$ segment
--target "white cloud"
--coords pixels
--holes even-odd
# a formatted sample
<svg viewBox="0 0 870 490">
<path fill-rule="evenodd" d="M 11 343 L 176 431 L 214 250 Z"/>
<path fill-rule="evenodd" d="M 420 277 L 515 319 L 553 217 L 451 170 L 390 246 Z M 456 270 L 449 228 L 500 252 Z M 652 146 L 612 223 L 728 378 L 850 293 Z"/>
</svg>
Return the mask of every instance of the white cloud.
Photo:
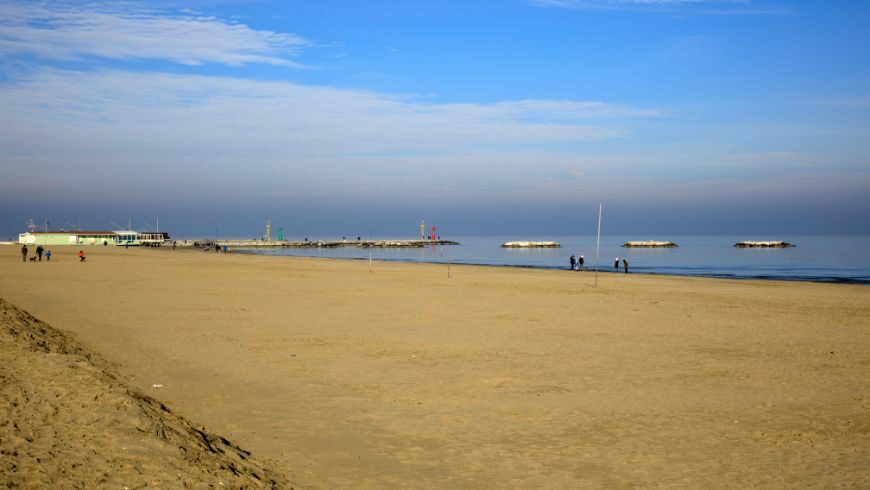
<svg viewBox="0 0 870 490">
<path fill-rule="evenodd" d="M 287 191 L 293 193 L 350 192 L 362 185 L 413 195 L 435 183 L 459 189 L 482 183 L 543 179 L 551 172 L 563 172 L 564 163 L 544 158 L 553 145 L 581 145 L 625 135 L 628 122 L 657 116 L 659 112 L 597 102 L 561 100 L 522 100 L 483 104 L 441 104 L 377 93 L 242 79 L 153 73 L 137 74 L 116 71 L 90 72 L 44 70 L 0 85 L 0 145 L 5 152 L 0 191 L 8 196 L 42 191 L 46 181 L 65 181 L 65 189 L 76 194 L 84 188 L 94 191 L 115 182 L 133 182 L 163 189 L 177 188 L 181 181 L 199 189 L 243 189 L 249 193 Z M 13 168 L 39 168 L 47 177 L 32 185 L 10 174 Z M 512 153 L 526 154 L 518 160 Z"/>
<path fill-rule="evenodd" d="M 303 47 L 309 44 L 304 38 L 290 34 L 253 29 L 243 24 L 189 14 L 171 16 L 152 12 L 131 12 L 116 8 L 88 8 L 72 6 L 68 4 L 56 4 L 51 8 L 38 4 L 0 4 L 0 55 L 28 54 L 55 60 L 74 60 L 91 57 L 119 60 L 162 60 L 191 65 L 216 63 L 234 66 L 255 63 L 302 67 L 291 59 Z"/>
</svg>

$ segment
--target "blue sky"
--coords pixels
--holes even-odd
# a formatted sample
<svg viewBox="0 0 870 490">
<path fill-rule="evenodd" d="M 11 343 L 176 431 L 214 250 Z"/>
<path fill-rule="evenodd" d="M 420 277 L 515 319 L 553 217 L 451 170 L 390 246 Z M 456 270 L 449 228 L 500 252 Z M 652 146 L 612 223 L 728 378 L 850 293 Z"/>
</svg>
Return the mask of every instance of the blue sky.
<svg viewBox="0 0 870 490">
<path fill-rule="evenodd" d="M 102 230 L 131 219 L 138 229 L 157 220 L 173 234 L 257 236 L 267 219 L 294 235 L 413 235 L 422 218 L 448 234 L 593 234 L 599 201 L 605 206 L 605 231 L 622 234 L 785 234 L 870 233 L 870 33 L 870 4 L 861 1 L 673 0 L 537 0 L 398 2 L 200 0 L 132 2 L 0 2 L 0 239 L 22 232 L 26 220 Z"/>
</svg>

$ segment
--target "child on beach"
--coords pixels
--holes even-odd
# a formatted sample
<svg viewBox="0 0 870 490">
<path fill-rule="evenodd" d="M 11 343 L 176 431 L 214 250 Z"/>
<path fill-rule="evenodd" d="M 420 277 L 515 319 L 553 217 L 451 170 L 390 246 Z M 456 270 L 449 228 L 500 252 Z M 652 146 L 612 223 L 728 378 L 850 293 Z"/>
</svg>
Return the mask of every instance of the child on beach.
<svg viewBox="0 0 870 490">
<path fill-rule="evenodd" d="M 83 250 L 80 250 L 78 254 L 79 259 L 80 257 L 80 262 L 82 262 L 86 260 L 85 254 L 84 254 Z"/>
<path fill-rule="evenodd" d="M 46 261 L 50 261 L 51 259 L 51 251 L 47 249 L 45 253 Z"/>
</svg>

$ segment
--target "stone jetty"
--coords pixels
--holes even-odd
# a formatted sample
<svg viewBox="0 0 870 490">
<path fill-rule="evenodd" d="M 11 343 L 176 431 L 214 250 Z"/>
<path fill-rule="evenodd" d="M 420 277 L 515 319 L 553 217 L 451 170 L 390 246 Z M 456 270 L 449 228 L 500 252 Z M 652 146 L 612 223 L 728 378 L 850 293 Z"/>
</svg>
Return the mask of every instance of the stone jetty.
<svg viewBox="0 0 870 490">
<path fill-rule="evenodd" d="M 560 248 L 561 246 L 558 242 L 552 241 L 515 241 L 511 242 L 506 242 L 501 245 L 502 248 Z"/>
<path fill-rule="evenodd" d="M 629 248 L 674 248 L 679 246 L 676 243 L 668 241 L 628 241 L 622 245 L 622 247 Z"/>
<path fill-rule="evenodd" d="M 787 242 L 781 241 L 740 241 L 735 244 L 734 247 L 741 248 L 784 248 L 795 247 L 796 245 Z"/>
<path fill-rule="evenodd" d="M 279 241 L 253 240 L 217 240 L 209 242 L 212 246 L 217 245 L 235 248 L 333 248 L 346 247 L 369 248 L 423 248 L 427 246 L 454 245 L 459 245 L 458 242 L 447 240 L 330 240 Z"/>
</svg>

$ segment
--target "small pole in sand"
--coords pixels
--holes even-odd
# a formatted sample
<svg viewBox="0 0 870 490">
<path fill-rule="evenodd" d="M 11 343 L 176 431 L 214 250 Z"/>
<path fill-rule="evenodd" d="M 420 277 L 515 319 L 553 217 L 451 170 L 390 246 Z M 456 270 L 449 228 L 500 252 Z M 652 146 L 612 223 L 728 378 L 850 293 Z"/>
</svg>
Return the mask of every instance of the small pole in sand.
<svg viewBox="0 0 870 490">
<path fill-rule="evenodd" d="M 371 274 L 372 270 L 372 252 L 370 247 L 369 260 L 369 271 Z"/>
<path fill-rule="evenodd" d="M 447 270 L 448 274 L 448 278 L 451 278 L 452 277 L 451 274 L 450 264 L 448 262 L 448 266 Z"/>
<path fill-rule="evenodd" d="M 599 205 L 598 230 L 597 232 L 596 255 L 595 285 L 596 289 L 598 285 L 599 254 L 600 244 L 601 217 L 602 213 L 602 205 L 600 202 Z"/>
</svg>

